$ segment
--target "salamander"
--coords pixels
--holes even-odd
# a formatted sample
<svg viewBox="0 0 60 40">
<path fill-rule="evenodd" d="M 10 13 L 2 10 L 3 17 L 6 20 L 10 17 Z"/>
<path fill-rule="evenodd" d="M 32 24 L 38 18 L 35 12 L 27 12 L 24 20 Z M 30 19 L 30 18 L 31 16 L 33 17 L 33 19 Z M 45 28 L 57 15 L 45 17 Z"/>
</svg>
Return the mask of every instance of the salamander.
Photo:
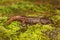
<svg viewBox="0 0 60 40">
<path fill-rule="evenodd" d="M 13 16 L 8 19 L 6 23 L 6 24 L 10 24 L 12 21 L 16 20 L 21 22 L 23 24 L 21 25 L 30 24 L 38 24 L 36 23 L 45 24 L 51 24 L 51 20 L 47 19 L 49 18 L 44 18 L 36 17 L 32 17 L 22 16 L 16 15 L 18 16 Z"/>
</svg>

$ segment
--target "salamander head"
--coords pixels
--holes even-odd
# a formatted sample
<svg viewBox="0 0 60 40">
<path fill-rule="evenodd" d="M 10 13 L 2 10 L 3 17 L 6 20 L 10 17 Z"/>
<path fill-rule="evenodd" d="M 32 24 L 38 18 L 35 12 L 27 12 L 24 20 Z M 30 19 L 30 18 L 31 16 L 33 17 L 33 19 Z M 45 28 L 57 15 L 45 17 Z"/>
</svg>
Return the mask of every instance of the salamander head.
<svg viewBox="0 0 60 40">
<path fill-rule="evenodd" d="M 42 25 L 43 24 L 51 24 L 52 23 L 51 20 L 43 18 L 42 17 L 40 21 Z"/>
</svg>

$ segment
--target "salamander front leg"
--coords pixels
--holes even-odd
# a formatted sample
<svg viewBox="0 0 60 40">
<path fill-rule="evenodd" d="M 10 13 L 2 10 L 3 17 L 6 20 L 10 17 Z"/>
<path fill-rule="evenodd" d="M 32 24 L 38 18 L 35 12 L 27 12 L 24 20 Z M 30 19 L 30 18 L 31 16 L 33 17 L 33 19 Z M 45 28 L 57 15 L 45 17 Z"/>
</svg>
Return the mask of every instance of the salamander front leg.
<svg viewBox="0 0 60 40">
<path fill-rule="evenodd" d="M 25 22 L 23 20 L 22 24 L 22 28 L 21 31 L 24 32 L 27 30 L 27 26 Z"/>
<path fill-rule="evenodd" d="M 25 21 L 24 21 L 21 23 L 24 28 L 26 25 Z"/>
</svg>

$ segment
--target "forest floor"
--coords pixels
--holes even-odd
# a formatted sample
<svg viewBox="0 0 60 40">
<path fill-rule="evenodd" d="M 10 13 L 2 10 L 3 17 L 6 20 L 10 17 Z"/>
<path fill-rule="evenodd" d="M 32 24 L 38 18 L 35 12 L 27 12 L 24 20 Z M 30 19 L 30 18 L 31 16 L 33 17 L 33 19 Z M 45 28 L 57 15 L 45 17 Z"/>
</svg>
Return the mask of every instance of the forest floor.
<svg viewBox="0 0 60 40">
<path fill-rule="evenodd" d="M 58 3 L 55 5 L 54 3 L 47 0 L 48 1 L 44 1 L 40 0 L 41 1 L 37 0 L 0 0 L 0 40 L 60 40 L 60 12 L 59 7 L 60 5 L 57 5 Z M 39 17 L 43 18 L 41 17 L 47 18 L 53 21 L 52 22 L 51 24 L 41 25 L 37 24 L 33 25 L 28 25 L 24 27 L 20 25 L 22 24 L 18 21 L 14 21 L 12 22 L 8 25 L 6 25 L 6 21 L 11 17 L 15 15 L 25 16 L 29 17 L 27 16 L 34 17 Z M 57 2 L 57 1 L 56 0 L 56 2 Z M 53 6 L 53 4 L 54 4 L 54 5 Z"/>
</svg>

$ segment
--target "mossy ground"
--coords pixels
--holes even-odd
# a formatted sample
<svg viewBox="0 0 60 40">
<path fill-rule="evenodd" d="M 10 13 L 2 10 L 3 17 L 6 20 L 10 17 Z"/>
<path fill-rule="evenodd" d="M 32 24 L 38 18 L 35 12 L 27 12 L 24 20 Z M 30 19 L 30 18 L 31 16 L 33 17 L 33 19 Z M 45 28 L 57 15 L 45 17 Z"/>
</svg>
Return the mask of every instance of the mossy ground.
<svg viewBox="0 0 60 40">
<path fill-rule="evenodd" d="M 41 4 L 37 5 L 33 2 L 34 0 L 31 2 L 32 1 L 20 0 L 15 0 L 17 1 L 13 0 L 1 0 L 0 3 L 0 40 L 54 40 L 55 38 L 54 36 L 56 35 L 56 40 L 60 40 L 60 35 L 59 37 L 60 33 L 60 10 L 51 8 L 52 4 L 47 4 L 45 5 Z M 8 25 L 6 25 L 7 18 L 8 20 L 9 18 L 10 17 L 14 15 L 18 15 L 31 16 L 36 17 L 34 16 L 41 17 L 45 17 L 50 19 L 51 21 L 52 19 L 52 24 L 43 25 L 35 24 L 37 25 L 32 25 L 28 26 L 30 25 L 24 26 L 26 27 L 21 26 L 21 23 L 17 21 L 14 21 L 12 22 Z M 56 33 L 57 33 L 58 34 L 56 34 Z"/>
</svg>

